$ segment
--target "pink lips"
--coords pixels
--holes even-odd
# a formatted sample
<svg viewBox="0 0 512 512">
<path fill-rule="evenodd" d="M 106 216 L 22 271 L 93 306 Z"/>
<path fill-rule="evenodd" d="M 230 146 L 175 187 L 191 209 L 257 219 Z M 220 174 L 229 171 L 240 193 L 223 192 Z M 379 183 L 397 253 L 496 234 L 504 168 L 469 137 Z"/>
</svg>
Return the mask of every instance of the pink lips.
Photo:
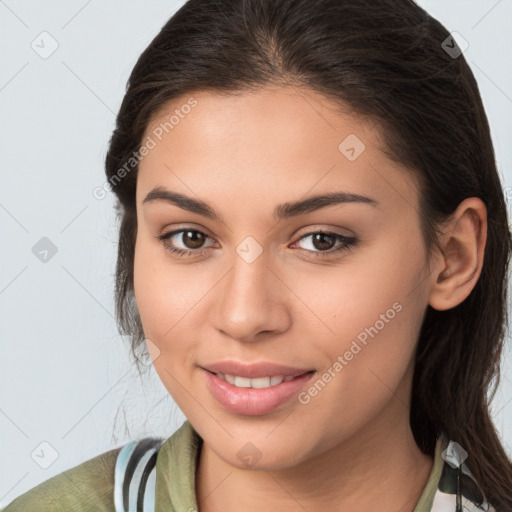
<svg viewBox="0 0 512 512">
<path fill-rule="evenodd" d="M 260 415 L 268 413 L 285 403 L 300 391 L 313 376 L 314 370 L 292 368 L 270 363 L 262 363 L 255 365 L 242 365 L 234 360 L 210 365 L 202 368 L 202 373 L 205 377 L 207 386 L 214 397 L 227 411 L 237 414 L 252 415 Z M 266 388 L 243 388 L 235 386 L 212 373 L 212 371 L 252 378 L 277 375 L 298 375 L 294 379 Z"/>
</svg>

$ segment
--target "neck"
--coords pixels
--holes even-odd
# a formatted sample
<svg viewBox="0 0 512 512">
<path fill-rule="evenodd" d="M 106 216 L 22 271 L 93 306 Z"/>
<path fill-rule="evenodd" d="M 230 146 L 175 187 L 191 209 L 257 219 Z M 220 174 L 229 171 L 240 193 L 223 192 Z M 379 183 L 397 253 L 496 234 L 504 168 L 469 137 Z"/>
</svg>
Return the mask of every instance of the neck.
<svg viewBox="0 0 512 512">
<path fill-rule="evenodd" d="M 408 415 L 402 415 L 399 421 L 389 422 L 394 415 L 387 415 L 326 452 L 305 460 L 292 468 L 273 471 L 240 469 L 229 464 L 219 457 L 203 442 L 196 477 L 196 490 L 197 502 L 201 512 L 233 512 L 241 510 L 245 512 L 306 510 L 310 512 L 318 512 L 328 510 L 357 510 L 361 512 L 380 510 L 396 510 L 402 512 L 413 512 L 432 470 L 433 458 L 422 453 L 415 442 L 408 421 Z M 397 407 L 405 408 L 401 402 Z"/>
</svg>

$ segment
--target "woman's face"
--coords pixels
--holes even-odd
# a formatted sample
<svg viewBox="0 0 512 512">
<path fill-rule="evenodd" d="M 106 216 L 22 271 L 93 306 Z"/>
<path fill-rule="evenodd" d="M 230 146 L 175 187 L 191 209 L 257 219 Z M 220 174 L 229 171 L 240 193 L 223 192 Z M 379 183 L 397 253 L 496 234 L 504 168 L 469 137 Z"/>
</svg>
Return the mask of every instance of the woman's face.
<svg viewBox="0 0 512 512">
<path fill-rule="evenodd" d="M 264 89 L 231 97 L 202 92 L 172 103 L 149 124 L 143 142 L 147 146 L 140 163 L 136 193 L 138 226 L 134 270 L 135 297 L 155 369 L 174 400 L 212 451 L 233 466 L 277 469 L 292 467 L 343 443 L 376 442 L 393 432 L 402 434 L 408 427 L 413 353 L 434 278 L 428 271 L 419 221 L 417 184 L 411 172 L 386 157 L 377 127 L 334 109 L 335 105 L 313 91 L 288 88 Z M 269 382 L 238 379 L 233 385 L 203 369 L 227 360 L 247 364 L 268 362 L 314 373 L 264 389 L 242 387 L 250 382 L 256 386 Z M 176 202 L 163 198 L 166 194 L 153 194 L 153 199 L 144 200 L 156 187 L 188 198 Z M 338 201 L 322 199 L 303 203 L 313 197 L 338 194 Z M 171 247 L 189 252 L 183 255 L 170 252 Z"/>
</svg>

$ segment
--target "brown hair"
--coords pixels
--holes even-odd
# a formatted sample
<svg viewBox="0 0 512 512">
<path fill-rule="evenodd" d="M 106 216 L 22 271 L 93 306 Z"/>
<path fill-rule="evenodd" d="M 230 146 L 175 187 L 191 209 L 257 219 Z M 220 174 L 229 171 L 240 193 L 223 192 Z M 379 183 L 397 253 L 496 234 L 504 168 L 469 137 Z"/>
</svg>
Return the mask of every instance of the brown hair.
<svg viewBox="0 0 512 512">
<path fill-rule="evenodd" d="M 491 504 L 512 511 L 512 464 L 502 446 L 488 408 L 500 382 L 500 365 L 507 311 L 506 280 L 511 244 L 505 201 L 497 171 L 488 122 L 474 75 L 444 26 L 410 0 L 189 0 L 178 10 L 140 56 L 130 76 L 106 158 L 106 175 L 117 198 L 121 220 L 116 277 L 116 311 L 120 332 L 131 337 L 133 350 L 145 339 L 133 295 L 133 265 L 137 227 L 135 195 L 138 165 L 120 179 L 118 172 L 140 147 L 149 121 L 169 100 L 204 89 L 233 94 L 273 84 L 312 88 L 356 113 L 379 122 L 391 158 L 408 166 L 421 180 L 421 225 L 429 255 L 437 240 L 436 228 L 466 197 L 479 196 L 487 206 L 488 230 L 482 273 L 470 295 L 459 305 L 447 311 L 437 311 L 428 306 L 418 340 L 411 403 L 410 424 L 417 443 L 425 453 L 433 454 L 436 439 L 441 430 L 470 453 L 466 462 Z"/>
</svg>

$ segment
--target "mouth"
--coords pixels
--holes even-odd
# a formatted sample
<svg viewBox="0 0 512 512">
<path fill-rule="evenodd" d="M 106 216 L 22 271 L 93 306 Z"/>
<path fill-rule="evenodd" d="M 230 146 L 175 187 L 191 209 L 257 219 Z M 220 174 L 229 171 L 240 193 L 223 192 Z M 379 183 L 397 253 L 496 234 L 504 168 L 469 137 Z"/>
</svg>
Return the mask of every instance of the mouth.
<svg viewBox="0 0 512 512">
<path fill-rule="evenodd" d="M 288 382 L 298 378 L 304 375 L 314 373 L 314 370 L 307 371 L 296 375 L 271 375 L 263 377 L 249 378 L 233 374 L 218 372 L 214 372 L 207 370 L 211 374 L 215 375 L 220 379 L 238 388 L 245 388 L 264 389 L 280 385 L 284 382 Z"/>
<path fill-rule="evenodd" d="M 201 372 L 206 381 L 206 386 L 215 400 L 227 411 L 234 414 L 251 416 L 268 414 L 281 407 L 291 405 L 291 401 L 308 383 L 316 372 L 315 370 L 305 371 L 297 375 L 271 375 L 264 377 L 250 378 L 208 370 L 202 368 Z"/>
</svg>

